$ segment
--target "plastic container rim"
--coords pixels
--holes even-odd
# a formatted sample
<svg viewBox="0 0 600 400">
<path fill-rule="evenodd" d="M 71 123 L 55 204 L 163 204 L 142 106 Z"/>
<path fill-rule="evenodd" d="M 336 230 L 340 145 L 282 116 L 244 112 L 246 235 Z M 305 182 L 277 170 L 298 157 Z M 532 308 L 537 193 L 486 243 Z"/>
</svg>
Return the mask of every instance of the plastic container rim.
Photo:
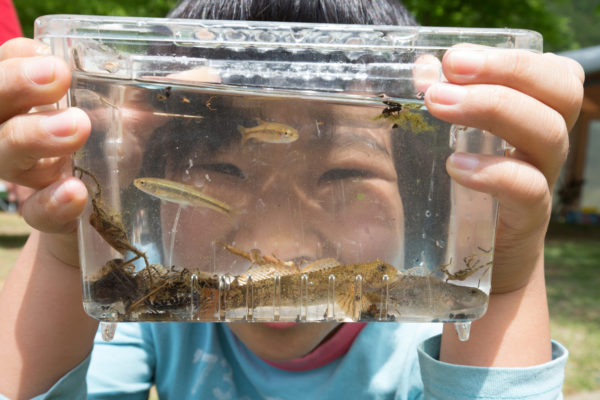
<svg viewBox="0 0 600 400">
<path fill-rule="evenodd" d="M 432 36 L 437 37 L 444 36 L 460 38 L 456 42 L 476 41 L 478 35 L 482 39 L 498 36 L 510 38 L 525 38 L 532 43 L 531 50 L 541 50 L 542 36 L 539 32 L 527 29 L 423 26 L 370 25 L 352 24 L 318 23 L 260 21 L 219 20 L 143 17 L 104 16 L 95 15 L 54 14 L 37 17 L 34 24 L 36 38 L 77 38 L 96 39 L 109 38 L 114 41 L 120 38 L 114 34 L 114 30 L 101 25 L 121 24 L 121 32 L 139 31 L 147 26 L 164 26 L 171 29 L 173 34 L 177 28 L 198 28 L 207 27 L 260 29 L 262 28 L 293 29 L 309 29 L 324 32 L 378 32 L 405 35 L 406 41 L 412 37 Z M 203 38 L 185 38 L 179 39 L 161 32 L 152 32 L 156 36 L 123 36 L 121 40 L 134 41 L 184 41 L 188 43 L 209 44 L 235 44 L 236 40 L 226 41 Z M 392 45 L 372 44 L 324 43 L 305 42 L 299 45 L 326 48 L 371 48 L 375 49 L 409 47 L 405 44 Z M 238 41 L 247 45 L 297 45 L 299 44 L 280 41 Z M 428 45 L 419 44 L 417 48 L 448 48 L 448 46 L 430 44 Z M 84 34 L 72 28 L 87 29 Z M 96 27 L 94 34 L 89 30 L 94 23 Z M 52 31 L 44 29 L 53 23 Z M 113 32 L 109 37 L 108 32 Z M 464 40 L 459 40 L 464 36 Z"/>
</svg>

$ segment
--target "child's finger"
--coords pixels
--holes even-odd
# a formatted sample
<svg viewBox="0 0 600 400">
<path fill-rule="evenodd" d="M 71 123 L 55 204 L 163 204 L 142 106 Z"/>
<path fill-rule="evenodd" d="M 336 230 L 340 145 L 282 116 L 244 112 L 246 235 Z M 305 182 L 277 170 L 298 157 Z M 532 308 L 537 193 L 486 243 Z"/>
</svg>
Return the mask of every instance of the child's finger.
<svg viewBox="0 0 600 400">
<path fill-rule="evenodd" d="M 571 58 L 557 55 L 552 53 L 544 53 L 543 57 L 547 58 L 553 61 L 562 65 L 564 69 L 571 72 L 579 81 L 582 85 L 585 81 L 585 72 L 581 64 Z"/>
<path fill-rule="evenodd" d="M 533 166 L 523 161 L 506 157 L 490 156 L 462 153 L 455 153 L 449 157 L 446 164 L 448 173 L 458 183 L 464 186 L 493 196 L 499 202 L 499 211 L 494 250 L 493 293 L 503 293 L 512 291 L 521 287 L 529 280 L 532 269 L 543 252 L 543 239 L 551 211 L 551 194 L 544 175 Z"/>
<path fill-rule="evenodd" d="M 501 207 L 504 224 L 508 223 L 516 230 L 525 230 L 532 227 L 539 226 L 540 222 L 545 222 L 551 206 L 551 196 L 548 184 L 543 174 L 535 167 L 523 161 L 507 157 L 471 154 L 467 153 L 454 153 L 448 159 L 446 164 L 448 173 L 457 183 L 477 191 L 490 194 L 498 201 Z"/>
<path fill-rule="evenodd" d="M 19 37 L 20 38 L 14 38 L 7 41 L 0 46 L 0 62 L 10 58 L 39 56 L 50 55 L 51 51 L 50 47 L 37 40 Z"/>
<path fill-rule="evenodd" d="M 36 229 L 44 232 L 55 233 L 73 233 L 76 229 L 76 221 L 78 217 L 83 211 L 87 201 L 87 191 L 85 185 L 79 179 L 72 177 L 68 177 L 54 183 L 42 190 L 34 193 L 25 201 L 22 211 L 23 216 L 27 223 Z"/>
<path fill-rule="evenodd" d="M 65 62 L 57 57 L 51 56 L 39 56 L 37 57 L 9 58 L 0 62 L 0 104 L 4 105 L 0 109 L 0 122 L 18 114 L 26 112 L 34 106 L 49 104 L 57 101 L 64 96 L 70 84 L 71 78 L 69 69 Z"/>
<path fill-rule="evenodd" d="M 504 139 L 528 157 L 528 161 L 540 169 L 550 182 L 554 182 L 568 151 L 568 129 L 562 115 L 553 109 L 533 98 L 508 87 L 493 85 L 472 85 L 434 84 L 426 94 L 426 103 L 430 112 L 437 117 L 455 124 L 465 125 L 489 131 Z"/>
<path fill-rule="evenodd" d="M 0 178 L 16 183 L 36 188 L 45 187 L 59 177 L 60 168 L 64 165 L 64 161 L 56 158 L 68 156 L 81 147 L 88 138 L 91 127 L 89 119 L 83 111 L 75 108 L 44 113 L 22 115 L 12 118 L 0 126 Z"/>
<path fill-rule="evenodd" d="M 576 63 L 551 54 L 544 55 L 524 50 L 493 49 L 469 46 L 451 49 L 445 54 L 442 65 L 444 73 L 449 82 L 460 84 L 489 84 L 506 86 L 524 93 L 546 104 L 561 113 L 570 129 L 577 119 L 583 93 L 583 83 L 584 76 L 583 69 Z"/>
</svg>

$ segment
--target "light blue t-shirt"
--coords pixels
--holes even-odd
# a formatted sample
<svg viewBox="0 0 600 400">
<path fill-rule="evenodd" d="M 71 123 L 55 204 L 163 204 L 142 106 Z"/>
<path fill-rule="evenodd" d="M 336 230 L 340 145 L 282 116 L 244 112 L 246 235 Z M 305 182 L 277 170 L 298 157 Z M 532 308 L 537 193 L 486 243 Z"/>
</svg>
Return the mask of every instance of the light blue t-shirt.
<svg viewBox="0 0 600 400">
<path fill-rule="evenodd" d="M 51 390 L 35 399 L 85 399 L 87 394 L 89 399 L 147 399 L 149 388 L 155 383 L 161 400 L 210 399 L 480 399 L 560 399 L 567 353 L 566 349 L 556 342 L 552 343 L 553 360 L 541 365 L 524 368 L 487 368 L 452 365 L 438 361 L 440 345 L 441 324 L 393 323 L 370 323 L 361 331 L 350 349 L 345 355 L 322 367 L 302 372 L 288 372 L 269 365 L 249 351 L 232 333 L 225 324 L 213 323 L 120 323 L 113 341 L 104 343 L 98 334 L 91 356 L 57 382 Z"/>
</svg>

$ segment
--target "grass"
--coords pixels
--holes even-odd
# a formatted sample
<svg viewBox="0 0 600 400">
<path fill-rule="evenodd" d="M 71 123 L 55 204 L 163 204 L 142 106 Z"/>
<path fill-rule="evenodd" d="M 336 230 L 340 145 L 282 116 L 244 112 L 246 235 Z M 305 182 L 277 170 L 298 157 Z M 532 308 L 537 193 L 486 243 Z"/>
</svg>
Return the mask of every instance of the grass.
<svg viewBox="0 0 600 400">
<path fill-rule="evenodd" d="M 546 264 L 548 299 L 550 308 L 552 336 L 567 347 L 571 353 L 567 364 L 564 390 L 566 394 L 600 390 L 600 227 L 581 227 L 569 225 L 555 224 L 550 226 L 546 246 Z M 30 230 L 19 216 L 0 212 L 0 289 L 29 234 Z M 150 394 L 149 400 L 157 400 L 158 397 L 154 389 Z"/>
<path fill-rule="evenodd" d="M 19 215 L 15 213 L 0 212 L 0 236 L 2 239 L 2 245 L 4 242 L 4 237 L 9 236 L 27 236 L 31 232 L 31 228 L 27 225 Z"/>
<path fill-rule="evenodd" d="M 17 214 L 11 213 L 0 212 L 0 290 L 4 282 L 16 260 L 31 230 Z"/>
<path fill-rule="evenodd" d="M 566 370 L 564 389 L 566 394 L 600 389 L 600 306 L 600 228 L 588 226 L 576 230 L 574 226 L 565 226 L 551 226 L 546 244 L 546 269 L 548 297 L 551 319 L 551 327 L 553 338 L 565 345 L 571 351 Z"/>
</svg>

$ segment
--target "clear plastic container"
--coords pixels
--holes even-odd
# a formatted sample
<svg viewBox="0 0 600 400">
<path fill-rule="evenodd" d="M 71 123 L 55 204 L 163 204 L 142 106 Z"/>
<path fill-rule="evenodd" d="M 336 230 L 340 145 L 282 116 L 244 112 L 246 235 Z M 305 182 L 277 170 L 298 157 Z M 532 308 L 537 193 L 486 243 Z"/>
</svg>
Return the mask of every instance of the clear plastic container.
<svg viewBox="0 0 600 400">
<path fill-rule="evenodd" d="M 80 221 L 79 238 L 85 310 L 100 321 L 452 321 L 463 324 L 480 317 L 486 310 L 490 285 L 497 207 L 493 198 L 452 183 L 445 169 L 445 159 L 454 151 L 502 155 L 507 147 L 502 140 L 486 132 L 442 122 L 429 114 L 423 103 L 423 93 L 432 82 L 443 80 L 439 61 L 450 46 L 465 42 L 504 48 L 519 48 L 541 51 L 542 39 L 536 32 L 517 30 L 440 28 L 121 18 L 58 15 L 42 17 L 36 21 L 36 37 L 46 43 L 73 68 L 73 83 L 64 104 L 85 109 L 92 121 L 92 133 L 84 148 L 73 156 L 74 173 L 87 184 L 91 199 Z"/>
</svg>

